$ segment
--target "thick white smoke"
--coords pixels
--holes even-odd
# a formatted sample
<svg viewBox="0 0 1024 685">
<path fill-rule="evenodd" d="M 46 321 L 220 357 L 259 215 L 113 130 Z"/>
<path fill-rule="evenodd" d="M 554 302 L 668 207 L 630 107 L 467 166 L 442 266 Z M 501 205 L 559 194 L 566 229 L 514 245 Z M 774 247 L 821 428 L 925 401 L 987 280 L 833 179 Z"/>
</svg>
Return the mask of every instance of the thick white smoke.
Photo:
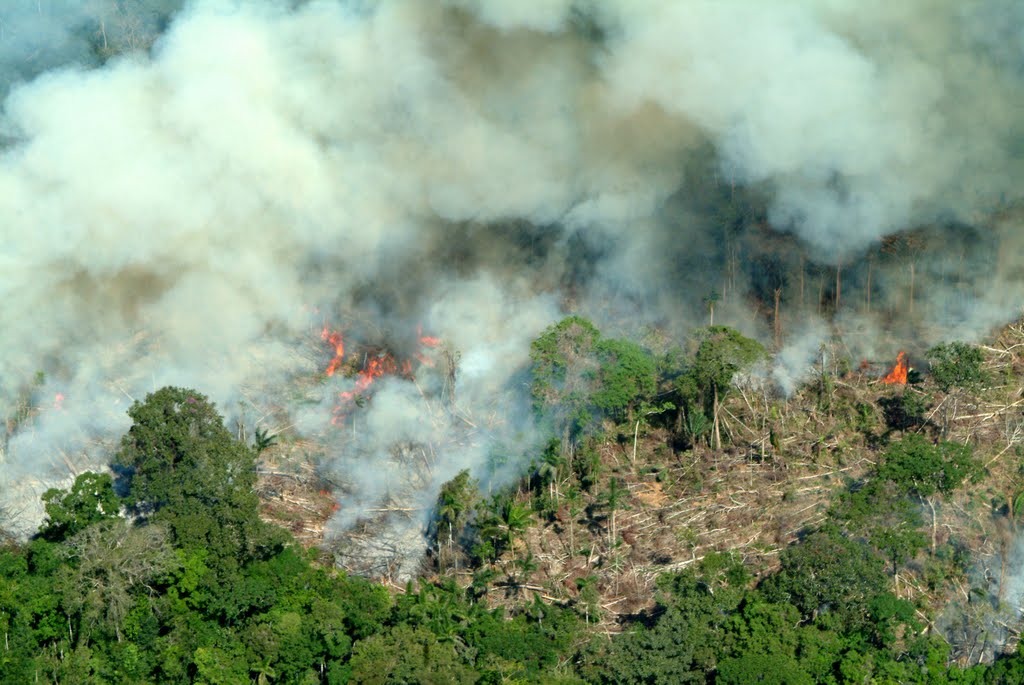
<svg viewBox="0 0 1024 685">
<path fill-rule="evenodd" d="M 766 235 L 796 234 L 787 248 L 821 264 L 851 264 L 889 234 L 937 220 L 987 226 L 986 213 L 1014 201 L 1019 183 L 1023 48 L 996 39 L 1007 2 L 765 2 L 758 0 L 555 2 L 383 0 L 375 3 L 333 0 L 299 4 L 194 1 L 148 51 L 129 51 L 96 69 L 83 59 L 15 87 L 4 103 L 3 129 L 11 141 L 0 157 L 0 415 L 11 417 L 3 463 L 10 482 L 46 481 L 67 470 L 60 452 L 102 464 L 108 440 L 126 428 L 125 407 L 165 383 L 196 387 L 233 415 L 241 402 L 287 406 L 288 385 L 323 368 L 303 351 L 319 331 L 309 315 L 370 317 L 398 336 L 423 326 L 461 354 L 456 397 L 468 409 L 508 416 L 436 456 L 423 494 L 465 466 L 480 468 L 493 442 L 532 442 L 515 391 L 531 340 L 568 305 L 620 331 L 654 321 L 678 333 L 704 312 L 703 300 L 725 280 L 741 293 L 752 274 L 737 273 L 722 237 L 737 233 L 718 211 L 741 194 L 763 199 L 764 217 L 746 244 L 763 250 Z M 342 516 L 350 521 L 382 494 L 381 470 L 394 467 L 393 440 L 450 442 L 452 423 L 435 424 L 423 394 L 397 380 L 378 394 L 362 420 L 363 434 L 328 450 L 349 484 Z M 33 29 L 20 7 L 21 39 L 0 44 L 2 62 L 55 31 L 78 37 L 83 20 L 70 3 L 64 18 Z M 325 426 L 339 383 L 325 386 L 316 410 L 292 408 L 300 427 Z M 760 325 L 743 297 L 722 300 L 719 321 L 755 330 Z M 972 292 L 970 315 L 988 324 L 1007 314 L 1007 305 Z M 992 233 L 1011 238 L 1018 226 L 1004 217 Z M 863 267 L 848 267 L 851 288 L 864 288 Z M 791 359 L 802 365 L 807 341 L 798 336 Z M 161 17 L 176 4 L 145 4 Z M 1015 267 L 997 272 L 1020 288 Z M 819 285 L 808 283 L 808 310 Z"/>
</svg>

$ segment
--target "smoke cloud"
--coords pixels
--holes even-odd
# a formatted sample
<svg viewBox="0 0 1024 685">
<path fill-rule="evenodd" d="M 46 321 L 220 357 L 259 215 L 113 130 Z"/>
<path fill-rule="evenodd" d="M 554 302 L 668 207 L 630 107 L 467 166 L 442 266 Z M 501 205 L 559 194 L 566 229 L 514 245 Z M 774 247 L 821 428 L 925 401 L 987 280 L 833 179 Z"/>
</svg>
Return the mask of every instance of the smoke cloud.
<svg viewBox="0 0 1024 685">
<path fill-rule="evenodd" d="M 398 443 L 440 446 L 415 478 L 416 507 L 428 507 L 439 484 L 467 466 L 482 476 L 495 445 L 521 454 L 536 442 L 522 400 L 529 341 L 566 311 L 579 311 L 612 333 L 631 335 L 652 324 L 677 336 L 707 321 L 707 300 L 717 298 L 716 320 L 768 338 L 771 292 L 782 292 L 784 363 L 775 378 L 788 389 L 828 332 L 852 334 L 855 353 L 892 355 L 891 340 L 976 337 L 1015 314 L 1024 281 L 1019 249 L 1024 38 L 1005 19 L 1018 5 L 1007 0 L 803 1 L 776 4 L 750 0 L 505 2 L 499 0 L 255 3 L 198 0 L 179 12 L 176 2 L 122 3 L 9 3 L 0 13 L 0 77 L 8 86 L 1 123 L 8 142 L 0 155 L 0 350 L 0 414 L 8 419 L 2 460 L 8 489 L 24 502 L 67 473 L 67 463 L 100 465 L 127 424 L 126 406 L 164 384 L 191 386 L 211 395 L 231 417 L 251 418 L 274 406 L 307 434 L 324 430 L 336 396 L 353 382 L 337 377 L 295 399 L 294 386 L 322 371 L 329 353 L 317 345 L 320 326 L 352 324 L 367 341 L 402 348 L 420 325 L 458 354 L 454 412 L 439 412 L 439 371 L 422 366 L 414 383 L 394 378 L 361 411 L 353 434 L 328 436 L 326 469 L 338 475 L 339 527 L 358 519 L 411 471 Z"/>
</svg>

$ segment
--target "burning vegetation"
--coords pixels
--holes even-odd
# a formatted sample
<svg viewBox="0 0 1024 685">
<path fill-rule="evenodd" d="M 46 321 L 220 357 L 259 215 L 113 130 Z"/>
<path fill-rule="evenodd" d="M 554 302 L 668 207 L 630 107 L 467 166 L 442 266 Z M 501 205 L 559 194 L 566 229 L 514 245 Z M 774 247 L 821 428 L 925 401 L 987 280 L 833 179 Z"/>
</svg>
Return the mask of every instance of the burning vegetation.
<svg viewBox="0 0 1024 685">
<path fill-rule="evenodd" d="M 423 681 L 750 682 L 770 672 L 785 681 L 942 681 L 943 669 L 999 660 L 1010 673 L 1018 627 L 1024 444 L 1024 344 L 1018 323 L 985 346 L 972 344 L 1019 315 L 1024 294 L 1021 144 L 1024 104 L 1023 6 L 1014 0 L 796 3 L 483 0 L 249 3 L 168 0 L 18 3 L 5 5 L 0 55 L 3 131 L 0 142 L 0 290 L 8 295 L 0 325 L 1 509 L 26 511 L 24 529 L 42 536 L 4 556 L 0 619 L 5 638 L 1 670 L 22 654 L 16 680 L 361 682 L 384 672 L 372 656 L 441 657 L 405 679 Z M 424 612 L 400 600 L 359 622 L 348 609 L 384 600 L 333 602 L 353 586 L 271 607 L 265 587 L 327 587 L 325 577 L 265 580 L 303 563 L 251 519 L 257 490 L 264 514 L 310 546 L 326 542 L 333 564 L 391 582 L 422 580 Z M 167 529 L 118 518 L 113 482 L 86 479 L 72 491 L 40 494 L 89 468 L 105 470 L 125 431 L 128 406 L 142 427 L 185 410 L 160 463 L 146 447 L 143 427 L 121 442 L 136 447 L 117 475 L 160 487 L 122 504 Z M 206 492 L 210 456 L 227 455 L 221 492 Z M 206 389 L 237 428 L 226 435 L 212 406 L 178 385 Z M 890 370 L 887 355 L 903 345 L 930 370 L 920 384 L 902 350 Z M 183 391 L 151 414 L 135 415 L 166 385 Z M 410 615 L 458 616 L 409 626 Z M 34 586 L 46 600 L 14 602 Z M 573 653 L 594 625 L 598 640 Z M 762 640 L 766 623 L 785 638 Z"/>
<path fill-rule="evenodd" d="M 381 378 L 391 376 L 412 380 L 417 369 L 421 366 L 433 367 L 434 361 L 427 355 L 428 351 L 440 345 L 440 338 L 422 334 L 422 328 L 417 328 L 416 341 L 418 348 L 410 357 L 399 359 L 387 348 L 368 345 L 354 345 L 348 359 L 345 358 L 345 336 L 340 330 L 333 330 L 324 325 L 320 338 L 328 344 L 333 354 L 323 373 L 328 377 L 332 377 L 341 369 L 348 378 L 354 379 L 354 386 L 350 390 L 340 391 L 332 411 L 331 423 L 340 426 L 353 407 L 366 400 L 371 393 L 373 385 Z"/>
<path fill-rule="evenodd" d="M 906 385 L 908 381 L 908 376 L 909 366 L 906 352 L 900 351 L 897 356 L 897 360 L 892 370 L 881 379 L 882 383 L 893 385 Z"/>
</svg>

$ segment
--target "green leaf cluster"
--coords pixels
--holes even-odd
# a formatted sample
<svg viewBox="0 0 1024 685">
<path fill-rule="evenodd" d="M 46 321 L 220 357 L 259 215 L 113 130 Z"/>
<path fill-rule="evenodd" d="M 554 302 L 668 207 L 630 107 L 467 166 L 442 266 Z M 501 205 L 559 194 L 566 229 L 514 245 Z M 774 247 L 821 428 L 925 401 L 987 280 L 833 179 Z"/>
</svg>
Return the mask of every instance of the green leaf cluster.
<svg viewBox="0 0 1024 685">
<path fill-rule="evenodd" d="M 979 347 L 958 341 L 939 344 L 931 348 L 924 355 L 929 362 L 931 377 L 945 393 L 954 388 L 959 388 L 972 390 L 980 388 L 986 383 L 987 379 L 982 367 L 984 359 Z"/>
<path fill-rule="evenodd" d="M 697 336 L 699 344 L 689 372 L 693 383 L 701 394 L 705 396 L 716 391 L 722 394 L 729 387 L 737 373 L 751 366 L 758 361 L 766 358 L 767 352 L 763 345 L 731 328 L 723 326 L 711 326 L 700 331 Z"/>
<path fill-rule="evenodd" d="M 570 316 L 550 327 L 531 343 L 531 392 L 535 411 L 540 418 L 551 423 L 555 432 L 561 435 L 563 451 L 569 452 L 602 415 L 617 420 L 630 420 L 641 404 L 652 397 L 656 389 L 656 364 L 652 355 L 636 343 L 622 339 L 603 338 L 591 322 L 578 316 Z"/>
<path fill-rule="evenodd" d="M 981 475 L 982 469 L 980 462 L 973 457 L 971 448 L 961 444 L 945 441 L 934 444 L 921 434 L 911 433 L 889 447 L 883 457 L 883 462 L 876 472 L 879 478 L 892 482 L 903 492 L 921 497 L 928 497 L 936 493 L 948 495 L 968 479 L 975 479 Z"/>
<path fill-rule="evenodd" d="M 259 520 L 259 502 L 254 490 L 256 479 L 255 454 L 249 447 L 234 438 L 224 425 L 221 417 L 205 396 L 188 389 L 166 387 L 135 403 L 128 412 L 133 422 L 114 459 L 114 469 L 123 475 L 128 484 L 125 503 L 145 519 L 166 526 L 175 545 L 187 549 L 204 549 L 220 564 L 236 564 L 259 555 L 261 548 L 276 545 L 275 533 Z"/>
</svg>

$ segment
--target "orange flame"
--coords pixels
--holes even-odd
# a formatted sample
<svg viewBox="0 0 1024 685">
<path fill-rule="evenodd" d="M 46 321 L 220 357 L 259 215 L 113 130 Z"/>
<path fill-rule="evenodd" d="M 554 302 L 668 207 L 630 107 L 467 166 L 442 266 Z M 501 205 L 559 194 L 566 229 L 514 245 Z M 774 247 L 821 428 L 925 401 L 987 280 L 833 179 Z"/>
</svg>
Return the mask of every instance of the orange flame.
<svg viewBox="0 0 1024 685">
<path fill-rule="evenodd" d="M 902 385 L 907 383 L 908 373 L 909 368 L 907 358 L 905 352 L 901 351 L 898 354 L 896 364 L 890 373 L 889 373 L 881 379 L 883 383 L 890 384 L 898 384 Z"/>
<path fill-rule="evenodd" d="M 439 345 L 442 340 L 438 337 L 424 335 L 422 331 L 422 326 L 417 326 L 417 334 L 419 343 L 425 347 L 433 348 Z"/>
<path fill-rule="evenodd" d="M 326 376 L 333 376 L 342 363 L 344 352 L 344 340 L 341 332 L 330 331 L 325 325 L 321 332 L 321 339 L 328 343 L 334 350 L 334 357 L 325 370 Z"/>
<path fill-rule="evenodd" d="M 338 393 L 338 403 L 334 408 L 334 414 L 331 420 L 332 425 L 341 425 L 348 413 L 351 406 L 358 398 L 366 393 L 378 378 L 387 375 L 398 375 L 408 378 L 412 378 L 414 369 L 412 359 L 406 359 L 399 362 L 389 353 L 384 351 L 367 358 L 362 369 L 357 373 L 353 389 Z M 326 375 L 333 376 L 341 366 L 345 350 L 343 334 L 323 327 L 320 338 L 333 347 L 335 355 L 325 370 Z M 417 334 L 420 345 L 424 347 L 435 347 L 440 344 L 440 338 L 424 335 L 418 327 Z M 432 361 L 421 353 L 417 352 L 412 356 L 422 365 L 432 365 Z"/>
<path fill-rule="evenodd" d="M 337 512 L 340 508 L 340 504 L 334 500 L 332 493 L 328 490 L 324 489 L 319 490 L 319 494 L 323 497 L 331 500 L 330 509 L 331 513 Z"/>
<path fill-rule="evenodd" d="M 339 397 L 343 400 L 351 400 L 368 389 L 377 379 L 385 375 L 395 375 L 398 369 L 396 362 L 390 354 L 382 353 L 368 360 L 363 369 L 359 372 L 354 389 L 340 393 Z"/>
</svg>

